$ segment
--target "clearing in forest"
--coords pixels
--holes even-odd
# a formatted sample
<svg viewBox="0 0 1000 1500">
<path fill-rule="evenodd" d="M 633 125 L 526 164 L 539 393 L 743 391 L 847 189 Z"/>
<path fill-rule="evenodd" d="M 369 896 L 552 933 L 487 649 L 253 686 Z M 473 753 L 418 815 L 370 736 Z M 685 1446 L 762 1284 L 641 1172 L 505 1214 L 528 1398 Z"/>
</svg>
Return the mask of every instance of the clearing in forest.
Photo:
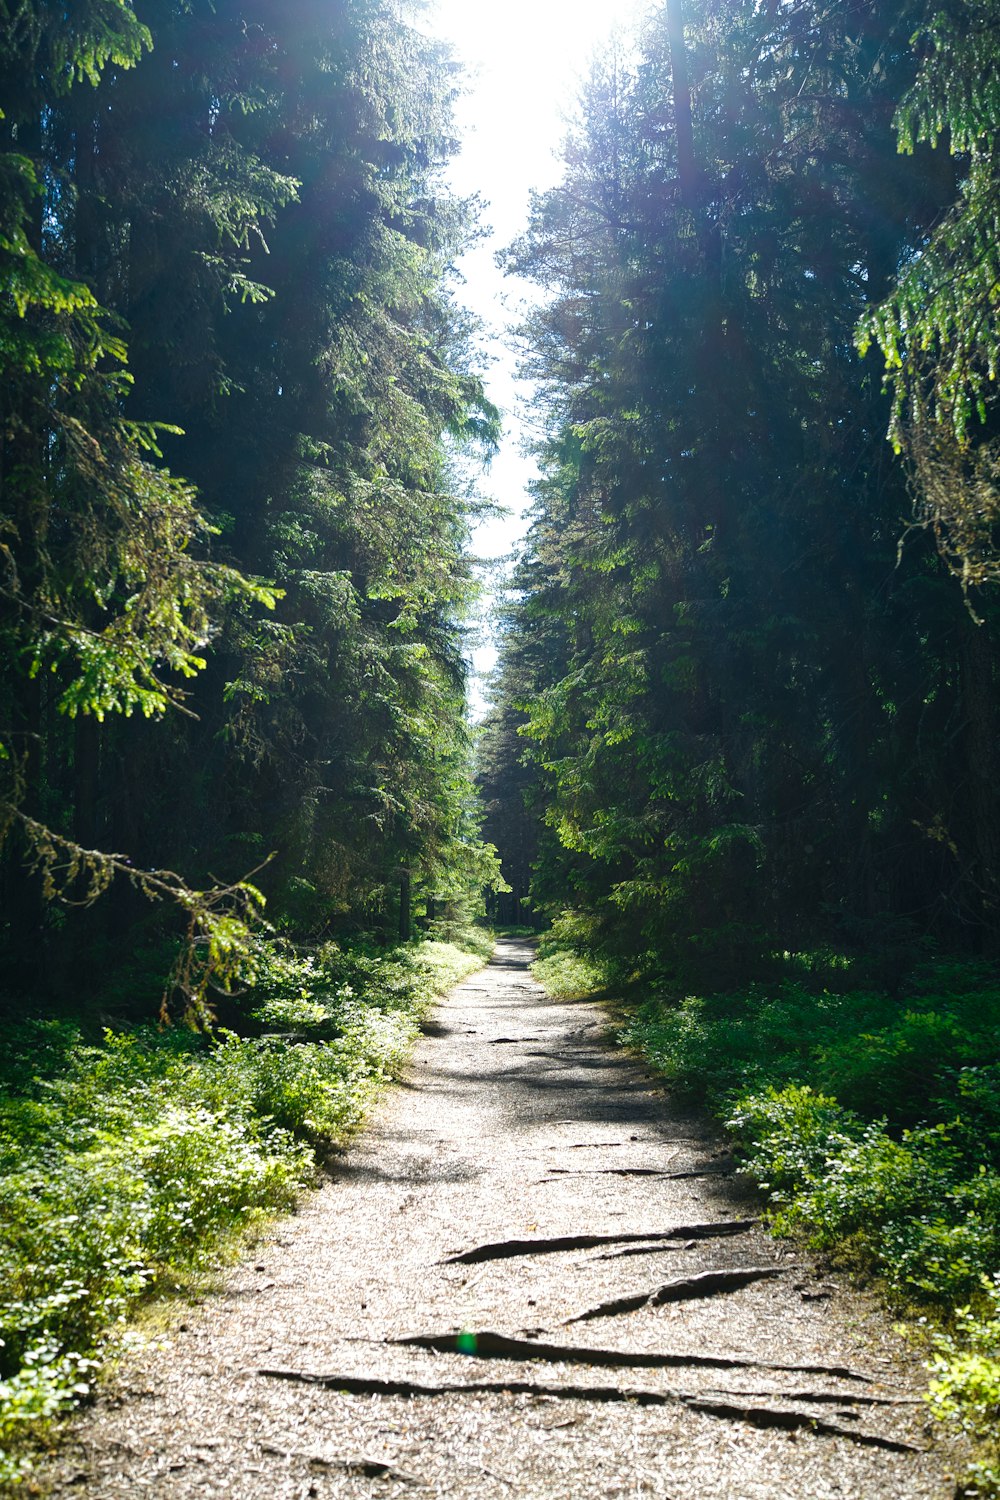
<svg viewBox="0 0 1000 1500">
<path fill-rule="evenodd" d="M 92 1412 L 80 1420 L 48 1479 L 55 1495 L 199 1497 L 216 1494 L 245 1500 L 406 1495 L 420 1488 L 448 1497 L 724 1497 L 728 1500 L 910 1500 L 947 1495 L 946 1458 L 929 1440 L 916 1371 L 877 1312 L 759 1229 L 755 1206 L 705 1122 L 676 1113 L 650 1075 L 605 1045 L 603 1015 L 592 1003 L 551 1002 L 526 972 L 531 952 L 505 940 L 490 967 L 458 987 L 437 1011 L 405 1082 L 299 1215 L 283 1222 L 226 1284 L 155 1345 L 130 1356 Z"/>
</svg>

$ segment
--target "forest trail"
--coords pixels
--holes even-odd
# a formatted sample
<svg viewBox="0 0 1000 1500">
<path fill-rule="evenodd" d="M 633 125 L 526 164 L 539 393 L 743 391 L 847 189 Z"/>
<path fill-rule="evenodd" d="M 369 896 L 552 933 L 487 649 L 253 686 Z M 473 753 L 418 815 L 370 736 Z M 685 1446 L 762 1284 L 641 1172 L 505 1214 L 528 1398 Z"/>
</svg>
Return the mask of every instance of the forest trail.
<svg viewBox="0 0 1000 1500">
<path fill-rule="evenodd" d="M 452 1497 L 723 1497 L 727 1500 L 912 1500 L 951 1493 L 941 1452 L 929 1449 L 918 1379 L 883 1320 L 859 1297 L 833 1284 L 754 1224 L 755 1206 L 702 1121 L 676 1113 L 649 1074 L 605 1045 L 603 1013 L 590 1003 L 551 1002 L 526 971 L 531 949 L 505 940 L 488 968 L 458 987 L 437 1010 L 403 1086 L 393 1091 L 367 1132 L 298 1215 L 279 1223 L 249 1261 L 155 1345 L 129 1355 L 92 1411 L 81 1418 L 47 1480 L 56 1496 L 232 1497 L 241 1500 L 433 1494 Z M 459 1330 L 480 1334 L 475 1356 L 453 1349 Z"/>
</svg>

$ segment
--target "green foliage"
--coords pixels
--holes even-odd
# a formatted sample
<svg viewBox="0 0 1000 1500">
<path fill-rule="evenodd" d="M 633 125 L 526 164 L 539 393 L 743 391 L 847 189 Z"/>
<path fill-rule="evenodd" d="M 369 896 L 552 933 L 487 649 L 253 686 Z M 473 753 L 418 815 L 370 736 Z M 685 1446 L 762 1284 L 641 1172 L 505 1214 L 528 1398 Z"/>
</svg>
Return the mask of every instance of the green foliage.
<svg viewBox="0 0 1000 1500">
<path fill-rule="evenodd" d="M 68 163 L 53 161 L 52 148 L 71 93 L 99 88 L 107 70 L 127 71 L 140 63 L 153 41 L 128 4 L 94 2 L 66 16 L 27 3 L 0 17 L 8 138 L 29 148 L 0 154 L 0 375 L 3 389 L 0 447 L 0 559 L 4 580 L 0 610 L 0 854 L 40 873 L 44 899 L 90 904 L 120 875 L 152 899 L 170 898 L 189 915 L 192 948 L 174 976 L 195 1009 L 203 1008 L 208 980 L 225 984 L 259 910 L 258 892 L 237 884 L 200 892 L 171 871 L 136 868 L 131 859 L 82 843 L 63 818 L 42 817 L 40 767 L 46 737 L 33 720 L 44 695 L 51 715 L 105 721 L 108 717 L 158 719 L 169 709 L 186 711 L 187 684 L 206 667 L 205 648 L 227 608 L 252 604 L 273 610 L 279 592 L 208 556 L 207 542 L 216 531 L 201 509 L 193 486 L 164 469 L 160 443 L 179 428 L 127 417 L 122 408 L 133 384 L 120 318 L 103 306 L 86 279 L 98 253 Z M 86 132 L 78 116 L 73 171 L 83 172 Z M 244 229 L 267 213 L 259 198 L 245 203 Z"/>
<path fill-rule="evenodd" d="M 998 244 L 1000 185 L 994 150 L 1000 122 L 1000 48 L 997 41 L 998 8 L 994 0 L 965 0 L 931 7 L 912 40 L 921 60 L 916 82 L 901 101 L 895 118 L 900 151 L 911 154 L 922 144 L 957 157 L 951 171 L 956 197 L 947 213 L 901 269 L 891 295 L 862 319 L 858 337 L 862 354 L 874 340 L 880 347 L 894 401 L 889 437 L 908 460 L 915 481 L 918 522 L 933 530 L 940 552 L 968 589 L 999 578 L 995 530 L 1000 511 L 995 384 L 1000 357 L 997 313 L 1000 308 Z"/>
<path fill-rule="evenodd" d="M 940 1419 L 960 1425 L 986 1447 L 985 1456 L 971 1467 L 969 1477 L 980 1493 L 987 1495 L 1000 1493 L 1000 1454 L 997 1435 L 1000 1422 L 1000 1281 L 995 1274 L 984 1278 L 976 1302 L 960 1307 L 956 1311 L 953 1331 L 938 1333 L 934 1339 L 935 1355 L 931 1365 L 934 1376 L 930 1398 L 932 1409 Z"/>
<path fill-rule="evenodd" d="M 1000 1022 L 1000 993 L 992 969 L 971 965 L 926 963 L 913 970 L 903 999 L 875 989 L 822 989 L 797 979 L 679 1001 L 648 1000 L 629 1024 L 624 1039 L 650 1054 L 664 1073 L 696 1097 L 720 1106 L 735 1090 L 761 1083 L 802 1082 L 835 1095 L 844 1105 L 869 1117 L 887 1116 L 894 1128 L 910 1125 L 959 1106 L 983 1138 L 996 1140 L 997 1080 L 991 1059 Z"/>
<path fill-rule="evenodd" d="M 64 915 L 119 886 L 104 907 L 135 910 L 122 885 L 181 909 L 189 947 L 166 987 L 186 991 L 191 1014 L 210 1023 L 210 986 L 227 990 L 248 970 L 265 898 L 272 929 L 299 939 L 362 931 L 393 939 L 415 919 L 450 941 L 481 911 L 482 887 L 501 886 L 495 854 L 481 841 L 469 773 L 460 619 L 472 596 L 462 452 L 494 443 L 498 420 L 474 372 L 467 321 L 452 302 L 448 269 L 468 229 L 467 210 L 443 190 L 439 170 L 454 146 L 449 116 L 453 82 L 444 51 L 410 26 L 393 0 L 263 8 L 253 21 L 231 0 L 207 7 L 86 0 L 65 14 L 28 0 L 0 18 L 3 147 L 0 156 L 0 801 L 0 876 L 7 896 L 0 942 L 28 986 L 40 945 L 64 966 L 114 918 Z M 157 936 L 176 933 L 178 917 L 162 913 Z"/>
<path fill-rule="evenodd" d="M 726 1121 L 749 1172 L 768 1196 L 774 1231 L 795 1235 L 849 1265 L 875 1274 L 897 1305 L 923 1308 L 937 1326 L 931 1404 L 937 1414 L 985 1440 L 994 1439 L 998 1377 L 995 1268 L 1000 1255 L 1000 1073 L 994 1060 L 1000 1025 L 1000 994 L 992 965 L 928 962 L 915 967 L 902 995 L 852 988 L 848 969 L 837 992 L 798 979 L 736 993 L 690 997 L 678 1003 L 651 997 L 640 1006 L 622 1033 L 680 1092 L 709 1103 Z M 988 1443 L 972 1477 L 983 1495 L 998 1492 L 997 1456 Z M 836 969 L 824 959 L 813 967 L 828 975 Z"/>
<path fill-rule="evenodd" d="M 0 1480 L 15 1480 L 23 1468 L 19 1441 L 89 1390 L 101 1351 L 139 1298 L 218 1257 L 221 1245 L 260 1214 L 288 1208 L 313 1176 L 316 1148 L 341 1144 L 356 1130 L 382 1083 L 398 1074 L 432 1000 L 481 964 L 481 957 L 437 942 L 382 954 L 329 947 L 305 957 L 275 946 L 257 950 L 258 982 L 248 1000 L 262 1034 L 245 1038 L 225 1031 L 211 1041 L 190 1031 L 143 1028 L 106 1033 L 100 1045 L 87 1045 L 70 1023 L 34 1021 L 9 1030 L 0 1057 Z"/>
<path fill-rule="evenodd" d="M 945 1124 L 915 1128 L 894 1139 L 883 1122 L 862 1123 L 830 1097 L 816 1096 L 807 1088 L 792 1085 L 740 1097 L 727 1122 L 747 1151 L 746 1165 L 779 1206 L 774 1219 L 778 1231 L 800 1230 L 819 1248 L 850 1255 L 875 1268 L 894 1294 L 914 1300 L 928 1299 L 945 1306 L 973 1290 L 1000 1250 L 999 1178 L 982 1167 L 979 1176 L 968 1182 L 968 1165 Z"/>
<path fill-rule="evenodd" d="M 28 1477 L 32 1465 L 26 1455 L 16 1451 L 26 1437 L 43 1432 L 53 1419 L 64 1413 L 67 1408 L 90 1393 L 96 1362 L 73 1353 L 60 1354 L 56 1341 L 44 1340 L 25 1351 L 22 1368 L 8 1379 L 0 1379 L 0 1485 L 17 1485 Z"/>
<path fill-rule="evenodd" d="M 600 992 L 606 988 L 612 976 L 610 966 L 598 958 L 566 948 L 556 948 L 536 960 L 531 966 L 532 973 L 548 993 L 559 999 L 570 999 Z"/>
<path fill-rule="evenodd" d="M 737 1107 L 727 1122 L 740 1139 L 753 1142 L 768 1167 L 768 1181 L 761 1180 L 762 1187 L 780 1197 L 806 1183 L 821 1180 L 830 1157 L 839 1149 L 848 1149 L 864 1131 L 858 1119 L 842 1109 L 833 1097 L 815 1093 L 809 1086 L 790 1084 L 781 1089 L 771 1087 L 759 1094 L 740 1095 Z"/>
<path fill-rule="evenodd" d="M 495 942 L 491 933 L 481 928 L 471 928 L 464 932 L 459 943 L 446 943 L 431 939 L 413 946 L 407 951 L 416 974 L 432 984 L 434 993 L 442 993 L 459 983 L 489 960 L 495 948 Z"/>
<path fill-rule="evenodd" d="M 565 146 L 563 181 L 537 200 L 528 231 L 507 253 L 510 269 L 537 282 L 543 300 L 525 328 L 526 368 L 538 383 L 540 477 L 533 523 L 503 611 L 504 645 L 480 757 L 492 835 L 517 882 L 531 869 L 531 907 L 549 916 L 572 907 L 598 926 L 590 945 L 669 977 L 677 989 L 724 989 L 768 975 L 773 952 L 844 940 L 853 923 L 890 934 L 905 913 L 961 944 L 971 927 L 996 927 L 995 628 L 978 634 L 927 545 L 912 545 L 897 568 L 898 517 L 907 504 L 905 471 L 886 460 L 880 436 L 892 406 L 852 347 L 856 324 L 882 301 L 897 268 L 917 266 L 955 184 L 927 149 L 901 156 L 890 118 L 915 87 L 926 52 L 910 50 L 923 7 L 725 7 L 694 0 L 684 6 L 695 164 L 683 167 L 672 125 L 674 50 L 666 5 L 654 6 L 634 55 L 600 58 L 582 95 L 579 123 Z M 983 2 L 971 24 L 986 49 Z M 945 725 L 962 721 L 970 731 L 949 741 Z"/>
<path fill-rule="evenodd" d="M 0 1364 L 7 1400 L 0 1409 L 0 1449 L 16 1438 L 19 1427 L 41 1416 L 52 1416 L 89 1387 L 93 1352 L 145 1291 L 169 1273 L 205 1262 L 222 1236 L 244 1226 L 253 1212 L 288 1207 L 310 1170 L 310 1153 L 277 1127 L 212 1097 L 212 1057 L 149 1034 L 107 1036 L 104 1048 L 76 1047 L 66 1072 L 38 1086 L 35 1097 L 4 1101 L 0 1114 L 1 1214 L 0 1253 L 5 1291 L 0 1312 Z"/>
</svg>

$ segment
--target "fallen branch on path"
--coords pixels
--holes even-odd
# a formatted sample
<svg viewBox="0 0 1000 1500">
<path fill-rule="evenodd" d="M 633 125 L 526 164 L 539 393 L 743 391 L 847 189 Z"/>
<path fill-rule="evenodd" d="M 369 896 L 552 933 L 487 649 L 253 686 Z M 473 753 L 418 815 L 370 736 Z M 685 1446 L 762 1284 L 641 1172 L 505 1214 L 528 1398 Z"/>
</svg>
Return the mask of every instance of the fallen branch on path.
<svg viewBox="0 0 1000 1500">
<path fill-rule="evenodd" d="M 666 1231 L 594 1234 L 583 1234 L 531 1239 L 513 1239 L 485 1244 L 442 1259 L 438 1264 L 473 1264 L 500 1259 L 593 1248 L 604 1245 L 712 1238 L 742 1234 L 753 1228 L 758 1220 L 724 1220 L 677 1227 Z"/>
<path fill-rule="evenodd" d="M 760 1280 L 774 1278 L 784 1273 L 786 1267 L 752 1267 L 748 1268 L 705 1272 L 690 1277 L 674 1279 L 647 1293 L 640 1293 L 607 1301 L 564 1321 L 564 1326 L 581 1321 L 624 1314 L 646 1307 L 654 1307 L 677 1301 L 729 1293 Z"/>
<path fill-rule="evenodd" d="M 460 1353 L 474 1357 L 573 1363 L 620 1368 L 660 1368 L 691 1367 L 721 1369 L 752 1369 L 803 1375 L 820 1375 L 872 1385 L 876 1378 L 844 1366 L 820 1364 L 787 1364 L 717 1355 L 623 1351 L 548 1343 L 509 1336 L 489 1330 L 476 1333 L 464 1331 L 441 1335 L 434 1334 L 406 1336 L 386 1341 L 391 1345 L 414 1347 L 441 1353 Z"/>
<path fill-rule="evenodd" d="M 259 1376 L 323 1386 L 345 1394 L 414 1397 L 472 1394 L 524 1395 L 598 1403 L 632 1403 L 645 1407 L 679 1406 L 698 1413 L 742 1422 L 758 1427 L 808 1431 L 817 1435 L 843 1438 L 856 1444 L 898 1452 L 921 1452 L 916 1445 L 886 1436 L 843 1428 L 807 1412 L 732 1404 L 675 1391 L 655 1391 L 639 1388 L 552 1385 L 521 1380 L 505 1381 L 448 1382 L 430 1384 L 401 1379 L 384 1379 L 337 1374 L 322 1374 L 283 1369 L 259 1369 Z"/>
</svg>

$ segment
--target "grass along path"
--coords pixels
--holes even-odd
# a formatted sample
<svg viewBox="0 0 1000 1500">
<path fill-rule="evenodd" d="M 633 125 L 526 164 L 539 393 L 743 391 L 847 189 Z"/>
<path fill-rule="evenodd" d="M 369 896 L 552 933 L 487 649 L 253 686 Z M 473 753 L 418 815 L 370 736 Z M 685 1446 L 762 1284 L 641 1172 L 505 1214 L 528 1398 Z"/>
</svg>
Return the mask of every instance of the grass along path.
<svg viewBox="0 0 1000 1500">
<path fill-rule="evenodd" d="M 647 1060 L 679 1096 L 712 1110 L 728 1131 L 745 1170 L 767 1195 L 772 1229 L 877 1282 L 896 1313 L 905 1313 L 928 1356 L 928 1398 L 933 1414 L 976 1439 L 980 1455 L 960 1484 L 960 1495 L 1000 1495 L 1000 1072 L 996 1046 L 1000 1030 L 1000 984 L 994 966 L 975 962 L 919 964 L 895 994 L 834 961 L 802 972 L 739 992 L 680 998 L 656 994 L 620 1013 L 619 1038 Z M 551 993 L 564 996 L 621 993 L 621 975 L 580 953 L 554 949 L 533 968 Z"/>
</svg>

